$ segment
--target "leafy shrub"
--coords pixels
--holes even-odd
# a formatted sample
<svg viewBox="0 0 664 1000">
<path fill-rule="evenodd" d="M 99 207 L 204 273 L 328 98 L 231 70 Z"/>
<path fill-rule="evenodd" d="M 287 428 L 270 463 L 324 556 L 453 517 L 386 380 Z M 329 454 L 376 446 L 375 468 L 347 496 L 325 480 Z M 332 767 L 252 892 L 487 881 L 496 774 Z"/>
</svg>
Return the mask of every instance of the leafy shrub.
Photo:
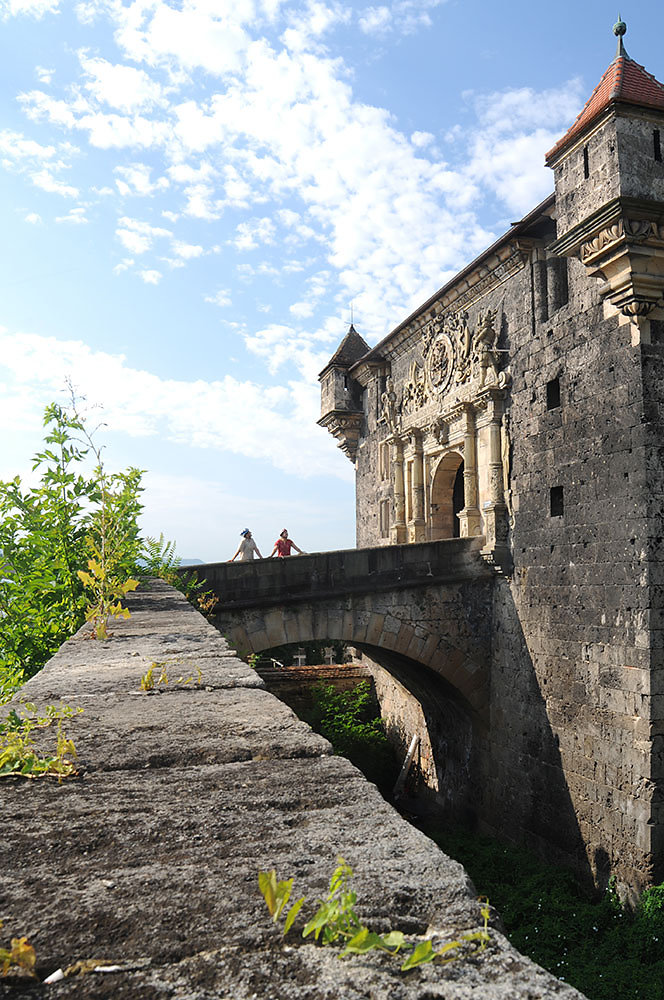
<svg viewBox="0 0 664 1000">
<path fill-rule="evenodd" d="M 508 937 L 517 949 L 560 978 L 577 988 L 591 1000 L 664 1000 L 664 884 L 647 890 L 636 912 L 622 907 L 612 888 L 599 899 L 589 898 L 570 872 L 544 865 L 531 854 L 467 832 L 445 830 L 430 824 L 425 829 L 444 851 L 462 863 L 480 892 L 489 896 L 503 919 Z"/>
<path fill-rule="evenodd" d="M 44 424 L 47 429 L 44 449 L 33 459 L 33 470 L 40 471 L 40 481 L 36 487 L 26 489 L 18 477 L 0 484 L 0 700 L 5 702 L 20 685 L 36 673 L 85 619 L 88 606 L 93 608 L 89 617 L 102 624 L 117 605 L 117 598 L 109 603 L 114 591 L 122 588 L 135 567 L 139 543 L 138 522 L 141 473 L 133 468 L 111 476 L 105 471 L 100 452 L 77 412 L 74 399 L 69 410 L 53 403 L 45 409 Z M 91 451 L 96 459 L 95 469 L 86 473 L 85 461 Z M 91 601 L 86 600 L 84 583 L 90 582 Z"/>
<path fill-rule="evenodd" d="M 319 733 L 330 741 L 336 754 L 348 757 L 385 795 L 391 790 L 398 774 L 399 766 L 394 752 L 386 737 L 383 722 L 378 713 L 369 681 L 362 681 L 350 690 L 336 691 L 333 685 L 320 683 L 313 686 L 313 704 L 311 708 L 302 712 L 302 717 Z"/>
</svg>

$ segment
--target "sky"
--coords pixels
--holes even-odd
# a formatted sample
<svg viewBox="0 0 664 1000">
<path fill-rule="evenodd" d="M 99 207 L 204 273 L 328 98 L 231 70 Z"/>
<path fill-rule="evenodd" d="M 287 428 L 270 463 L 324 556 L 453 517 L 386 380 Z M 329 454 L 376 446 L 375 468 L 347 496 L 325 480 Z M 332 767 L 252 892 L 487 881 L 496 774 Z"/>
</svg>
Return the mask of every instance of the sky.
<svg viewBox="0 0 664 1000">
<path fill-rule="evenodd" d="M 31 478 L 31 458 L 41 445 L 43 408 L 51 401 L 66 402 L 71 381 L 111 471 L 131 466 L 144 469 L 143 532 L 175 541 L 180 557 L 215 561 L 230 558 L 248 526 L 265 557 L 283 526 L 306 552 L 355 546 L 354 469 L 331 436 L 315 423 L 321 413 L 318 375 L 352 322 L 372 346 L 553 189 L 543 155 L 571 124 L 614 56 L 616 8 L 602 0 L 537 4 L 529 0 L 396 0 L 373 4 L 307 0 L 0 0 L 0 214 L 0 479 Z M 628 54 L 664 82 L 664 6 L 634 0 L 622 9 Z"/>
</svg>

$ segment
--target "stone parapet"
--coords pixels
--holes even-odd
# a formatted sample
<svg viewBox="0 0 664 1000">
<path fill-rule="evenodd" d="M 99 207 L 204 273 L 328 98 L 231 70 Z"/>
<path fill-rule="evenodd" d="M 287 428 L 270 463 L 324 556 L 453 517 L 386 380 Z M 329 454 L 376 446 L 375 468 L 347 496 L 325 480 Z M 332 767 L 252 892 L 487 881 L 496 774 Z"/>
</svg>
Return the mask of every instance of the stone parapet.
<svg viewBox="0 0 664 1000">
<path fill-rule="evenodd" d="M 257 886 L 257 870 L 275 868 L 281 877 L 295 876 L 295 892 L 313 900 L 323 894 L 339 854 L 354 867 L 359 913 L 372 927 L 454 938 L 481 923 L 475 892 L 463 869 L 398 814 L 347 760 L 332 756 L 330 747 L 266 690 L 256 672 L 239 660 L 218 633 L 171 588 L 157 581 L 130 597 L 131 619 L 113 623 L 110 641 L 92 642 L 87 625 L 20 691 L 18 699 L 83 708 L 66 726 L 78 749 L 80 776 L 59 784 L 6 778 L 3 788 L 6 834 L 0 850 L 5 873 L 2 912 L 7 936 L 30 935 L 42 976 L 80 961 L 94 960 L 116 971 L 67 978 L 47 988 L 51 997 L 196 1000 L 308 1000 L 373 997 L 509 1000 L 578 1000 L 582 996 L 517 953 L 495 927 L 487 951 L 469 961 L 427 966 L 404 976 L 386 955 L 369 955 L 339 961 L 336 951 L 303 942 L 295 927 L 287 946 L 270 920 Z M 166 670 L 170 683 L 158 693 L 140 692 L 140 679 L 154 663 Z"/>
</svg>

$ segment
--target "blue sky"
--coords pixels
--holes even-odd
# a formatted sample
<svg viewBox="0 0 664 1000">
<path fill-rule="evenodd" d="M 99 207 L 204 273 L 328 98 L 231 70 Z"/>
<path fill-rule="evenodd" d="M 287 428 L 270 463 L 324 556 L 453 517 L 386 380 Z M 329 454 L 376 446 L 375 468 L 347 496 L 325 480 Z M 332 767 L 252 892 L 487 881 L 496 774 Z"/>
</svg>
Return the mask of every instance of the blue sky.
<svg viewBox="0 0 664 1000">
<path fill-rule="evenodd" d="M 370 4 L 285 0 L 0 0 L 1 74 L 0 168 L 3 239 L 0 281 L 0 478 L 30 475 L 30 458 L 41 441 L 41 414 L 70 378 L 103 431 L 108 466 L 145 468 L 144 531 L 176 540 L 179 555 L 216 561 L 233 555 L 243 526 L 251 527 L 264 555 L 284 525 L 306 551 L 354 546 L 353 467 L 319 426 L 319 372 L 349 327 L 351 301 L 355 326 L 372 345 L 553 188 L 543 155 L 571 123 L 614 55 L 616 8 L 599 0 L 556 3 L 414 0 Z M 664 8 L 636 0 L 623 10 L 628 54 L 664 81 Z"/>
</svg>

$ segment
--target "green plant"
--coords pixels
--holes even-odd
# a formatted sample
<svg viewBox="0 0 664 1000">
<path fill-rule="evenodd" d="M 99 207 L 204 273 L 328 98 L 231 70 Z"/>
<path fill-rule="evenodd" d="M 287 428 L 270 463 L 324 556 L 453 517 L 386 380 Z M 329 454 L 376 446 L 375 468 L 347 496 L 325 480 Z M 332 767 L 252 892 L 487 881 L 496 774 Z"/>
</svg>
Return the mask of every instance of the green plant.
<svg viewBox="0 0 664 1000">
<path fill-rule="evenodd" d="M 95 485 L 77 469 L 87 453 L 73 437 L 79 427 L 77 421 L 61 407 L 51 403 L 45 410 L 44 424 L 47 429 L 44 449 L 34 457 L 32 469 L 41 473 L 40 483 L 25 491 L 19 477 L 0 483 L 0 688 L 3 700 L 7 700 L 18 686 L 35 673 L 60 645 L 83 622 L 85 601 L 75 568 L 83 564 L 89 513 L 89 500 Z"/>
<path fill-rule="evenodd" d="M 85 618 L 93 623 L 93 637 L 103 640 L 109 638 L 108 623 L 110 618 L 129 618 L 129 612 L 122 604 L 123 599 L 139 585 L 134 576 L 141 550 L 138 521 L 142 508 L 140 499 L 142 471 L 134 468 L 118 473 L 108 473 L 102 457 L 103 448 L 99 446 L 76 411 L 76 402 L 72 392 L 72 408 L 77 429 L 95 460 L 94 481 L 95 485 L 94 498 L 96 504 L 92 512 L 86 537 L 87 571 L 79 569 L 77 575 L 90 594 Z"/>
<path fill-rule="evenodd" d="M 75 711 L 68 706 L 59 707 L 47 706 L 45 715 L 39 716 L 35 707 L 32 703 L 24 703 L 19 712 L 13 707 L 0 725 L 0 777 L 17 776 L 33 779 L 43 777 L 56 777 L 59 781 L 77 772 L 72 758 L 76 758 L 76 751 L 73 741 L 67 737 L 62 725 L 63 718 L 71 717 Z M 44 756 L 36 749 L 32 733 L 36 730 L 47 728 L 57 719 L 56 743 L 54 755 Z M 79 708 L 77 712 L 84 711 Z"/>
<path fill-rule="evenodd" d="M 199 580 L 195 571 L 179 573 L 180 559 L 176 553 L 175 542 L 165 540 L 162 532 L 158 539 L 150 536 L 143 539 L 140 557 L 140 574 L 145 577 L 156 577 L 162 579 L 181 592 L 194 607 L 206 616 L 212 614 L 218 602 L 217 596 L 211 591 L 204 591 L 206 580 Z"/>
<path fill-rule="evenodd" d="M 100 453 L 77 410 L 73 396 L 69 410 L 54 403 L 46 407 L 44 421 L 46 432 L 44 447 L 33 459 L 33 469 L 41 476 L 37 486 L 26 490 L 18 477 L 0 484 L 0 702 L 6 702 L 20 685 L 40 669 L 67 637 L 77 630 L 85 619 L 86 599 L 80 572 L 87 566 L 92 585 L 93 603 L 103 615 L 105 599 L 114 580 L 122 586 L 130 575 L 137 559 L 140 473 L 134 469 L 111 477 L 104 469 Z M 93 471 L 85 471 L 91 450 L 98 461 Z M 117 606 L 117 597 L 110 603 Z"/>
<path fill-rule="evenodd" d="M 320 900 L 317 911 L 301 930 L 303 939 L 313 933 L 316 942 L 320 939 L 322 944 L 344 944 L 340 957 L 352 954 L 363 954 L 372 950 L 381 950 L 395 956 L 401 949 L 411 951 L 400 967 L 404 972 L 438 958 L 446 962 L 458 957 L 467 945 L 473 945 L 473 951 L 483 951 L 489 938 L 488 923 L 490 913 L 487 901 L 482 902 L 481 912 L 484 923 L 481 930 L 462 935 L 460 939 L 447 943 L 435 950 L 431 939 L 416 943 L 408 942 L 402 931 L 393 931 L 381 936 L 362 924 L 355 910 L 356 894 L 350 887 L 352 869 L 343 858 L 338 858 L 338 864 L 331 877 L 328 894 L 324 900 Z M 293 878 L 278 881 L 275 869 L 269 872 L 259 872 L 258 883 L 274 923 L 278 922 L 292 894 Z M 288 933 L 305 901 L 305 897 L 301 897 L 288 910 L 283 930 L 284 936 Z"/>
<path fill-rule="evenodd" d="M 378 712 L 369 681 L 362 681 L 350 690 L 336 691 L 333 685 L 320 683 L 313 686 L 311 707 L 300 710 L 301 717 L 316 731 L 330 741 L 336 754 L 348 757 L 386 796 L 393 788 L 399 769 L 398 761 L 385 733 L 384 724 Z"/>
<path fill-rule="evenodd" d="M 10 949 L 0 948 L 0 974 L 5 978 L 12 968 L 18 968 L 26 972 L 31 976 L 34 976 L 34 968 L 36 961 L 36 957 L 34 949 L 28 942 L 27 937 L 11 938 Z M 0 929 L 4 924 L 0 918 Z"/>
<path fill-rule="evenodd" d="M 449 855 L 462 863 L 476 886 L 490 897 L 503 920 L 508 938 L 517 949 L 557 976 L 575 987 L 591 1000 L 664 1000 L 664 909 L 664 884 L 645 891 L 639 906 L 633 911 L 621 905 L 615 891 L 615 879 L 603 896 L 592 896 L 579 885 L 571 872 L 544 864 L 530 853 L 463 830 L 449 830 L 433 822 L 423 825 L 424 831 Z"/>
<path fill-rule="evenodd" d="M 162 686 L 167 687 L 169 684 L 169 679 L 166 668 L 166 664 L 154 662 L 140 679 L 140 689 L 145 692 L 150 692 Z M 194 683 L 194 675 L 185 676 L 181 675 L 171 682 L 173 686 L 187 686 Z M 199 667 L 196 667 L 197 674 L 196 683 L 200 686 L 202 682 L 202 672 Z M 156 680 L 154 675 L 157 668 L 160 668 L 159 675 Z"/>
</svg>

